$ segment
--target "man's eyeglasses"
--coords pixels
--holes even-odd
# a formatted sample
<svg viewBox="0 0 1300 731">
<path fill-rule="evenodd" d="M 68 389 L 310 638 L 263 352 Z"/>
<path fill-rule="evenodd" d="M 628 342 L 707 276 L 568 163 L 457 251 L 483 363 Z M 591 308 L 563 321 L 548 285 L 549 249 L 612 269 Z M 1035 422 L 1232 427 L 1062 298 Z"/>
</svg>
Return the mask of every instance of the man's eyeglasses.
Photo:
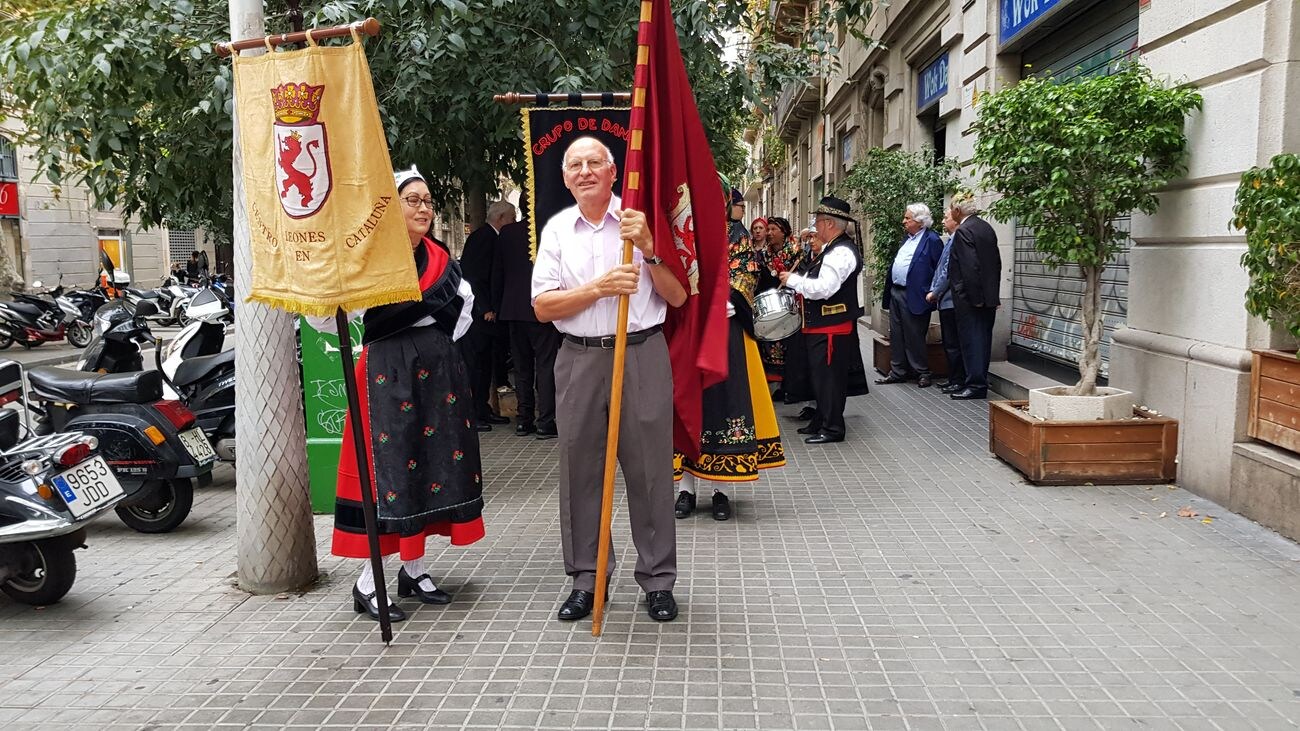
<svg viewBox="0 0 1300 731">
<path fill-rule="evenodd" d="M 606 167 L 612 163 L 605 159 L 576 160 L 570 160 L 564 165 L 564 169 L 570 173 L 578 173 L 582 171 L 584 167 L 594 173 L 600 172 Z"/>
<path fill-rule="evenodd" d="M 404 201 L 408 208 L 416 209 L 422 204 L 426 207 L 432 210 L 434 205 L 432 198 L 428 196 L 422 197 L 415 195 L 410 195 L 403 198 Z"/>
</svg>

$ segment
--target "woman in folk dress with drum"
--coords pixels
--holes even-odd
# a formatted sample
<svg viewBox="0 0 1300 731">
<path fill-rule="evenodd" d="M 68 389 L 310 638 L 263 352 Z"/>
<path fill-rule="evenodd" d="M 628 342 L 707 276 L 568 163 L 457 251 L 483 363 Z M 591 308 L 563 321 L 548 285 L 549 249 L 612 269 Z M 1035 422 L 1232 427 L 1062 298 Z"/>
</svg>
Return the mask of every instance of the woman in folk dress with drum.
<svg viewBox="0 0 1300 731">
<path fill-rule="evenodd" d="M 758 280 L 763 268 L 757 253 L 746 239 L 730 245 L 729 260 L 730 297 L 728 303 L 728 376 L 726 380 L 705 390 L 702 397 L 703 423 L 700 458 L 692 460 L 681 453 L 675 453 L 674 476 L 680 486 L 675 508 L 676 517 L 685 518 L 694 511 L 696 504 L 696 479 L 713 485 L 711 517 L 722 522 L 732 517 L 732 506 L 723 488 L 730 483 L 757 481 L 759 470 L 785 465 L 785 455 L 757 344 L 753 336 L 753 309 Z"/>
</svg>

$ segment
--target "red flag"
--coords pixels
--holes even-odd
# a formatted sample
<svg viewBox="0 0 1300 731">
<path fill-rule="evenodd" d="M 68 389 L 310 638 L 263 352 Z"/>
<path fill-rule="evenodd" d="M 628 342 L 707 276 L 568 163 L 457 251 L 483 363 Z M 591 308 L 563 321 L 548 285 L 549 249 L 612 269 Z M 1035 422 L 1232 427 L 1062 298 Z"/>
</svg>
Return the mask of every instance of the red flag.
<svg viewBox="0 0 1300 731">
<path fill-rule="evenodd" d="M 697 459 L 702 426 L 702 389 L 726 379 L 728 330 L 725 305 L 729 296 L 727 218 L 724 195 L 682 58 L 669 0 L 643 0 L 631 120 L 631 137 L 624 180 L 623 206 L 645 211 L 654 231 L 656 250 L 686 288 L 689 296 L 683 307 L 669 310 L 665 328 L 670 352 L 674 389 L 674 448 Z"/>
</svg>

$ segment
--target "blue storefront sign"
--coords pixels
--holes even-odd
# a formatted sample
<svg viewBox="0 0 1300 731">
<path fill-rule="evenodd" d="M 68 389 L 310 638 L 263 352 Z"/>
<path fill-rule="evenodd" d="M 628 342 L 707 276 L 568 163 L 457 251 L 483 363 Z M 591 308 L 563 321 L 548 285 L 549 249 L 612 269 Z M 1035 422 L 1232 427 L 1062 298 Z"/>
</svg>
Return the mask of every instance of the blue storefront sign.
<svg viewBox="0 0 1300 731">
<path fill-rule="evenodd" d="M 941 98 L 947 93 L 949 84 L 949 52 L 944 52 L 941 56 L 921 70 L 918 75 L 918 109 L 924 109 Z"/>
<path fill-rule="evenodd" d="M 999 28 L 999 39 L 1003 45 L 1015 37 L 1056 6 L 1062 4 L 1063 0 L 1001 0 L 1001 8 Z"/>
</svg>

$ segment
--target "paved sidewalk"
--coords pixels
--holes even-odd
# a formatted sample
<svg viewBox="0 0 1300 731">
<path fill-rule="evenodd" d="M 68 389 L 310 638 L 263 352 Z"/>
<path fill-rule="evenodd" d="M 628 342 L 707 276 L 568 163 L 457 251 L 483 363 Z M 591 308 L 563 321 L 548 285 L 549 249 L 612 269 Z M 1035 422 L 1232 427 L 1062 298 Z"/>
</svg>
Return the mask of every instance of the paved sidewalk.
<svg viewBox="0 0 1300 731">
<path fill-rule="evenodd" d="M 782 418 L 791 463 L 752 487 L 735 489 L 736 518 L 719 524 L 704 512 L 679 523 L 682 617 L 666 626 L 649 621 L 630 573 L 633 560 L 624 511 L 616 514 L 615 537 L 621 563 L 604 638 L 590 638 L 589 623 L 563 624 L 552 617 L 567 590 L 557 533 L 555 443 L 518 438 L 500 429 L 484 436 L 489 539 L 467 549 L 435 549 L 431 566 L 457 598 L 448 608 L 402 603 L 413 614 L 384 650 L 373 623 L 352 613 L 349 592 L 358 564 L 328 556 L 329 518 L 317 518 L 323 581 L 304 596 L 250 597 L 232 587 L 235 568 L 234 493 L 230 468 L 221 467 L 217 484 L 200 491 L 194 515 L 180 531 L 163 537 L 135 534 L 110 517 L 93 525 L 74 592 L 60 605 L 37 611 L 0 599 L 0 729 L 318 728 L 799 729 L 1295 729 L 1300 718 L 1300 547 L 1212 504 L 1170 487 L 1032 487 L 987 453 L 986 404 L 952 402 L 935 391 L 894 385 L 850 401 L 849 441 L 812 450 L 793 438 L 795 423 Z M 1178 518 L 1183 505 L 1212 520 Z"/>
</svg>

